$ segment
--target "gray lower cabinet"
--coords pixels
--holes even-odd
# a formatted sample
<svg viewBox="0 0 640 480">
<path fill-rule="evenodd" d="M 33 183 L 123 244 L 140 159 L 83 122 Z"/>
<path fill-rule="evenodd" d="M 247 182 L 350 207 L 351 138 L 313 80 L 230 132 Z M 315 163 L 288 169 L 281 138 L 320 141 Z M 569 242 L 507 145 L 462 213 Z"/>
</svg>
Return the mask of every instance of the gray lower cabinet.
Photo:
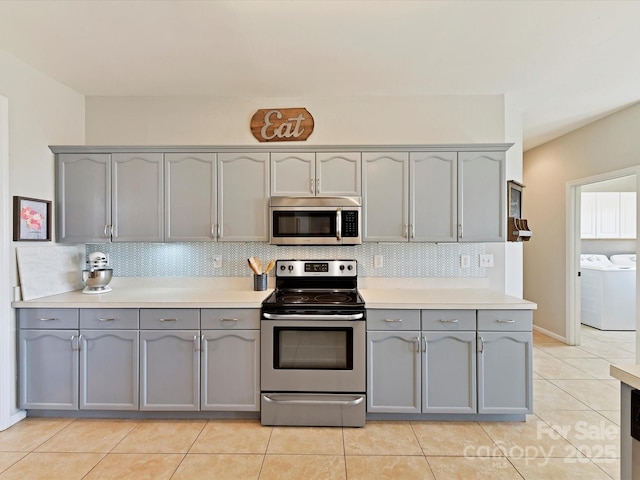
<svg viewBox="0 0 640 480">
<path fill-rule="evenodd" d="M 201 363 L 201 409 L 223 411 L 260 411 L 260 313 L 259 309 L 201 309 L 201 338 L 202 342 Z"/>
<path fill-rule="evenodd" d="M 402 413 L 476 413 L 476 350 L 475 311 L 436 310 L 432 311 L 404 310 L 369 310 L 367 322 L 370 328 L 383 328 L 388 331 L 368 331 L 368 382 L 367 395 L 369 412 Z M 420 325 L 421 330 L 403 330 Z"/>
<path fill-rule="evenodd" d="M 140 410 L 171 411 L 199 411 L 200 402 L 200 309 L 140 309 Z"/>
<path fill-rule="evenodd" d="M 515 414 L 524 414 L 533 412 L 532 361 L 532 311 L 480 310 L 478 316 L 478 413 Z"/>
<path fill-rule="evenodd" d="M 19 333 L 19 389 L 20 407 L 27 409 L 71 410 L 82 409 L 109 410 L 136 410 L 138 406 L 138 310 L 134 309 L 22 309 L 18 311 Z"/>
</svg>

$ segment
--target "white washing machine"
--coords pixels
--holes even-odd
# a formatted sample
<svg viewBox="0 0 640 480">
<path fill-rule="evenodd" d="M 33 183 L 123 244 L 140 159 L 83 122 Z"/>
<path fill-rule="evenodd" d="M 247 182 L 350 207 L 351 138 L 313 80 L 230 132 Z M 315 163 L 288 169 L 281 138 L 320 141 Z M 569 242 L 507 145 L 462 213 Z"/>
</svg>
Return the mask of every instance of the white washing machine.
<svg viewBox="0 0 640 480">
<path fill-rule="evenodd" d="M 612 263 L 605 255 L 595 254 L 582 254 L 580 259 L 581 271 L 581 323 L 602 330 L 635 330 L 636 306 L 636 273 L 635 268 L 628 265 L 620 265 Z"/>
<path fill-rule="evenodd" d="M 636 268 L 636 254 L 617 254 L 610 257 L 611 262 L 616 265 L 627 266 L 634 269 Z"/>
</svg>

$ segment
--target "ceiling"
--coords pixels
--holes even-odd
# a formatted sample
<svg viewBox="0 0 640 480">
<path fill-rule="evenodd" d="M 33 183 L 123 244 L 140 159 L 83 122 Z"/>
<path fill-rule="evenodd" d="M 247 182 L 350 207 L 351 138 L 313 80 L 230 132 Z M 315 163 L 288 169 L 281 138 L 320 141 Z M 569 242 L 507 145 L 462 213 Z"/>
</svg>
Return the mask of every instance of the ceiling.
<svg viewBox="0 0 640 480">
<path fill-rule="evenodd" d="M 522 112 L 524 149 L 532 148 L 640 100 L 640 1 L 419 1 L 318 0 L 154 1 L 4 0 L 0 2 L 0 48 L 86 96 L 178 96 L 279 97 L 473 95 L 506 94 L 507 101 Z"/>
</svg>

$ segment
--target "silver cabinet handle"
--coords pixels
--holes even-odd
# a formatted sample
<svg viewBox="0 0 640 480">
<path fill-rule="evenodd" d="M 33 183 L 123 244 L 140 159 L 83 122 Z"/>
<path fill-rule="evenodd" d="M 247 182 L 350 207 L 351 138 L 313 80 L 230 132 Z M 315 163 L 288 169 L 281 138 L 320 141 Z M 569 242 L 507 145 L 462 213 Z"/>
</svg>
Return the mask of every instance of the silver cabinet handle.
<svg viewBox="0 0 640 480">
<path fill-rule="evenodd" d="M 405 223 L 403 226 L 403 237 L 406 238 L 408 237 L 408 224 Z"/>
<path fill-rule="evenodd" d="M 108 230 L 110 226 L 111 225 L 105 224 L 103 232 L 105 238 L 107 238 L 109 237 Z"/>
<path fill-rule="evenodd" d="M 54 317 L 49 317 L 51 318 L 39 318 L 40 321 L 54 321 L 58 319 Z"/>
<path fill-rule="evenodd" d="M 115 321 L 115 318 L 99 318 L 98 320 L 101 322 L 110 322 Z"/>
<path fill-rule="evenodd" d="M 400 318 L 396 319 L 386 318 L 385 317 L 384 322 L 391 323 L 400 323 L 404 320 Z"/>
<path fill-rule="evenodd" d="M 215 239 L 216 231 L 216 224 L 212 224 L 211 226 L 210 233 L 210 237 Z"/>
<path fill-rule="evenodd" d="M 263 397 L 266 402 L 273 403 L 308 405 L 347 405 L 351 406 L 360 404 L 364 401 L 363 397 L 354 397 L 349 400 L 316 400 L 292 399 L 280 398 L 276 395 L 268 395 L 264 394 Z"/>
<path fill-rule="evenodd" d="M 461 240 L 463 237 L 463 229 L 462 224 L 459 224 L 458 227 L 458 236 Z"/>
<path fill-rule="evenodd" d="M 416 353 L 421 353 L 421 337 L 415 337 L 416 351 Z"/>
<path fill-rule="evenodd" d="M 81 350 L 82 346 L 83 335 L 81 333 L 78 337 L 77 342 L 78 348 L 77 348 L 79 352 Z"/>
<path fill-rule="evenodd" d="M 410 224 L 410 238 L 415 238 L 415 226 L 412 224 Z"/>
<path fill-rule="evenodd" d="M 110 226 L 111 230 L 111 237 L 113 238 L 117 238 L 118 234 L 117 225 L 112 225 Z"/>
<path fill-rule="evenodd" d="M 216 224 L 216 238 L 219 239 L 220 239 L 222 233 L 222 228 L 221 224 Z"/>
<path fill-rule="evenodd" d="M 426 352 L 427 350 L 427 341 L 426 337 L 423 336 L 422 339 L 423 348 L 423 352 Z"/>
<path fill-rule="evenodd" d="M 221 321 L 224 322 L 237 322 L 240 320 L 237 318 L 222 318 Z"/>
<path fill-rule="evenodd" d="M 72 335 L 70 339 L 71 351 L 76 351 L 76 348 L 74 348 L 74 340 L 76 339 L 76 335 Z"/>
<path fill-rule="evenodd" d="M 479 342 L 478 347 L 478 351 L 481 353 L 483 353 L 484 347 L 484 342 L 483 337 L 478 337 Z"/>
<path fill-rule="evenodd" d="M 314 191 L 314 187 L 315 183 L 314 179 L 310 179 L 310 193 L 315 193 Z"/>
<path fill-rule="evenodd" d="M 194 351 L 196 351 L 196 352 L 200 350 L 200 344 L 199 339 L 200 341 L 200 336 L 198 335 L 194 335 L 193 339 L 194 345 Z"/>
<path fill-rule="evenodd" d="M 443 323 L 457 323 L 460 321 L 457 319 L 440 319 L 439 321 Z"/>
<path fill-rule="evenodd" d="M 71 350 L 74 351 L 80 351 L 81 349 L 81 345 L 82 335 L 72 335 L 70 341 L 71 339 Z M 74 340 L 76 341 L 76 345 L 74 349 Z"/>
<path fill-rule="evenodd" d="M 496 321 L 499 323 L 515 323 L 515 320 L 511 319 L 497 319 Z"/>
<path fill-rule="evenodd" d="M 320 179 L 318 179 L 320 178 L 316 179 L 316 193 L 319 194 L 321 193 L 320 188 Z"/>
<path fill-rule="evenodd" d="M 159 321 L 162 322 L 175 322 L 178 320 L 175 318 L 160 318 Z"/>
</svg>

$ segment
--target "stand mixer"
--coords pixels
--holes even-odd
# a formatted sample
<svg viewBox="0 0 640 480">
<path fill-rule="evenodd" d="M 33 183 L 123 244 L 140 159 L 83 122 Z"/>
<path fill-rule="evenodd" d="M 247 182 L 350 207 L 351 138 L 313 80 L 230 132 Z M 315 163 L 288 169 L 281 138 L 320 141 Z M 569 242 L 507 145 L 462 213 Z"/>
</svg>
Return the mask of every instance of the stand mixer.
<svg viewBox="0 0 640 480">
<path fill-rule="evenodd" d="M 82 279 L 86 286 L 83 290 L 83 293 L 88 294 L 97 294 L 110 292 L 112 290 L 108 285 L 112 278 L 113 272 L 112 268 L 108 268 L 107 256 L 101 252 L 91 252 L 87 262 L 87 269 L 82 271 Z"/>
</svg>

